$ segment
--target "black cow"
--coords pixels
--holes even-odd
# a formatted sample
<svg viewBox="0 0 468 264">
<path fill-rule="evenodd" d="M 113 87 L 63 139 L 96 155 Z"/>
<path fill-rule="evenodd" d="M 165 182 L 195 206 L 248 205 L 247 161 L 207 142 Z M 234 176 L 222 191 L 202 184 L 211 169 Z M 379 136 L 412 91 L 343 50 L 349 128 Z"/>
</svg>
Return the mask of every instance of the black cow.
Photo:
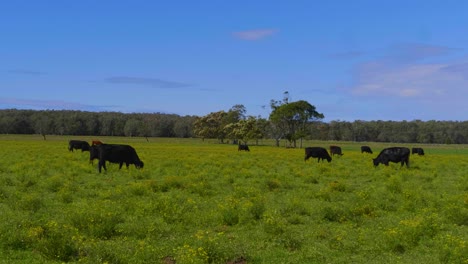
<svg viewBox="0 0 468 264">
<path fill-rule="evenodd" d="M 91 145 L 90 148 L 90 163 L 93 164 L 93 162 L 95 159 L 99 159 L 99 145 Z"/>
<path fill-rule="evenodd" d="M 368 146 L 361 146 L 361 153 L 365 153 L 364 152 L 368 153 L 373 154 L 373 153 L 370 147 Z"/>
<path fill-rule="evenodd" d="M 69 146 L 68 150 L 73 152 L 74 149 L 81 149 L 83 153 L 83 151 L 88 151 L 90 150 L 90 146 L 88 142 L 79 140 L 70 140 L 69 142 Z"/>
<path fill-rule="evenodd" d="M 386 148 L 382 150 L 378 156 L 374 159 L 373 160 L 374 166 L 378 166 L 381 163 L 387 166 L 388 166 L 389 162 L 393 162 L 396 163 L 401 162 L 402 167 L 405 163 L 408 168 L 409 166 L 409 160 L 410 152 L 409 148 L 403 147 L 393 147 L 389 148 Z"/>
<path fill-rule="evenodd" d="M 143 168 L 144 164 L 139 158 L 134 148 L 128 145 L 110 144 L 103 144 L 99 145 L 95 145 L 92 152 L 90 151 L 90 161 L 96 158 L 96 153 L 99 160 L 98 167 L 100 173 L 102 167 L 107 171 L 106 165 L 106 161 L 119 164 L 119 168 L 120 170 L 124 162 L 128 168 L 130 164 L 134 164 L 137 169 Z"/>
<path fill-rule="evenodd" d="M 248 145 L 246 144 L 239 144 L 238 147 L 238 151 L 244 150 L 245 151 L 250 151 Z"/>
<path fill-rule="evenodd" d="M 306 147 L 305 150 L 305 156 L 304 160 L 307 161 L 310 157 L 317 158 L 319 163 L 321 159 L 322 160 L 327 159 L 328 162 L 331 162 L 332 158 L 331 157 L 325 148 L 319 147 Z"/>
<path fill-rule="evenodd" d="M 419 148 L 415 147 L 416 148 L 412 148 L 412 154 L 424 155 L 424 151 L 423 148 Z"/>
<path fill-rule="evenodd" d="M 337 146 L 330 146 L 330 152 L 331 156 L 334 156 L 336 154 L 341 156 L 343 155 L 341 147 Z"/>
</svg>

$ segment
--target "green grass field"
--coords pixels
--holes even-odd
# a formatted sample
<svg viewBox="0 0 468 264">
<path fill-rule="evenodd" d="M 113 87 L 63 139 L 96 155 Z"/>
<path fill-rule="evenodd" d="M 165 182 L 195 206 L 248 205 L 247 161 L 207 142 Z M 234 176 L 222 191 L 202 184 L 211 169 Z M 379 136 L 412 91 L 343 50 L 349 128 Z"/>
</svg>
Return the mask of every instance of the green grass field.
<svg viewBox="0 0 468 264">
<path fill-rule="evenodd" d="M 374 154 L 360 154 L 360 143 L 304 141 L 304 146 L 342 145 L 344 156 L 334 158 L 331 163 L 317 163 L 316 159 L 304 162 L 304 150 L 273 147 L 267 140 L 259 146 L 251 145 L 250 152 L 237 152 L 237 146 L 196 139 L 160 139 L 97 137 L 48 137 L 46 142 L 39 136 L 1 135 L 0 143 L 0 263 L 57 263 L 70 262 L 93 263 L 468 263 L 468 145 L 417 145 L 425 148 L 426 156 L 411 156 L 409 169 L 394 163 L 374 168 L 372 161 L 383 147 L 404 145 L 400 144 L 365 143 L 373 148 Z M 118 171 L 118 164 L 109 165 L 106 173 L 98 173 L 96 165 L 89 164 L 89 152 L 68 152 L 68 139 L 99 140 L 109 143 L 131 144 L 146 165 L 141 171 L 132 166 Z"/>
</svg>

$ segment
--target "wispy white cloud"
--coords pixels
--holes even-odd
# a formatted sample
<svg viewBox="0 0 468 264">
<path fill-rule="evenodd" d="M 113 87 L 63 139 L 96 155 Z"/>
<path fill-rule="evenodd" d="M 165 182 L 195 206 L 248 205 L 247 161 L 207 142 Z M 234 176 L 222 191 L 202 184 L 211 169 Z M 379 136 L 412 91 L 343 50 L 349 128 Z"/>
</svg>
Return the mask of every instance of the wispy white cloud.
<svg viewBox="0 0 468 264">
<path fill-rule="evenodd" d="M 117 84 L 132 84 L 143 85 L 152 87 L 157 88 L 182 88 L 192 86 L 192 85 L 185 83 L 170 81 L 154 78 L 131 77 L 125 76 L 113 76 L 115 77 L 110 77 L 105 79 L 106 83 Z"/>
<path fill-rule="evenodd" d="M 411 61 L 422 60 L 427 58 L 438 57 L 442 56 L 447 55 L 452 52 L 459 50 L 457 49 L 444 46 L 413 43 L 406 43 L 402 44 L 398 44 L 391 47 L 388 56 L 394 59 L 398 60 L 407 61 Z"/>
<path fill-rule="evenodd" d="M 342 52 L 330 54 L 331 55 L 327 56 L 333 59 L 354 59 L 360 57 L 364 55 L 364 53 L 359 51 L 348 51 L 346 52 Z"/>
<path fill-rule="evenodd" d="M 0 98 L 0 108 L 4 109 L 11 108 L 27 109 L 40 110 L 72 110 L 95 111 L 105 111 L 114 108 L 118 108 L 119 106 L 110 105 L 104 106 L 100 106 L 83 104 L 74 102 L 58 100 L 42 100 L 30 99 L 8 98 Z"/>
<path fill-rule="evenodd" d="M 251 41 L 260 40 L 273 35 L 279 32 L 275 29 L 256 29 L 254 30 L 240 31 L 232 33 L 233 36 L 239 39 Z"/>
<path fill-rule="evenodd" d="M 357 82 L 351 91 L 357 95 L 373 95 L 422 98 L 432 98 L 436 101 L 439 96 L 458 96 L 467 94 L 468 79 L 465 74 L 455 71 L 447 71 L 446 69 L 452 66 L 444 64 L 427 64 L 405 65 L 398 67 L 375 66 L 375 64 L 369 64 L 361 67 L 357 76 Z"/>
<path fill-rule="evenodd" d="M 413 45 L 404 47 L 405 52 L 401 53 L 396 52 L 404 59 L 397 63 L 391 58 L 396 58 L 389 55 L 384 56 L 384 58 L 360 64 L 356 69 L 354 75 L 354 79 L 355 83 L 351 89 L 353 94 L 358 95 L 365 95 L 392 96 L 406 98 L 410 98 L 431 99 L 436 100 L 442 97 L 456 97 L 462 95 L 467 96 L 468 76 L 468 62 L 464 63 L 446 61 L 440 62 L 424 63 L 418 60 L 448 54 L 451 49 L 446 47 L 433 46 L 429 45 Z M 398 50 L 403 49 L 399 46 Z"/>
<path fill-rule="evenodd" d="M 14 70 L 10 70 L 7 72 L 14 74 L 31 75 L 42 75 L 47 74 L 44 72 L 31 70 L 21 69 L 12 69 Z"/>
<path fill-rule="evenodd" d="M 442 69 L 442 71 L 458 74 L 462 75 L 464 78 L 468 79 L 468 62 L 464 62 L 466 63 L 458 63 L 449 65 Z"/>
</svg>

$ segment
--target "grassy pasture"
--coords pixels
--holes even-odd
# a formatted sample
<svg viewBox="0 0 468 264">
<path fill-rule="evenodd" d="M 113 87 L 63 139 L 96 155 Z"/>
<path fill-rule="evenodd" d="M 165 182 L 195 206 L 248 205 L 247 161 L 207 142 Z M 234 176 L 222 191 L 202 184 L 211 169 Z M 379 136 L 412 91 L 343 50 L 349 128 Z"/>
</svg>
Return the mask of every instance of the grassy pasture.
<svg viewBox="0 0 468 264">
<path fill-rule="evenodd" d="M 344 156 L 334 158 L 331 163 L 317 163 L 316 159 L 304 163 L 304 150 L 272 147 L 273 142 L 265 141 L 259 146 L 250 146 L 251 152 L 237 152 L 237 146 L 193 139 L 130 138 L 98 137 L 102 142 L 131 144 L 145 163 L 144 169 L 136 170 L 134 166 L 120 170 L 116 164 L 109 165 L 107 172 L 99 174 L 95 165 L 88 164 L 89 152 L 68 152 L 68 139 L 81 139 L 91 141 L 92 137 L 48 137 L 46 142 L 39 136 L 2 135 L 0 141 L 0 263 L 55 263 L 70 262 L 93 263 L 175 263 L 234 263 L 468 263 L 468 145 L 417 145 L 425 148 L 426 156 L 411 155 L 409 169 L 396 164 L 374 168 L 371 162 L 382 148 L 401 144 L 366 143 L 375 151 L 373 155 L 360 153 L 361 143 L 304 141 L 304 146 L 342 145 Z"/>
</svg>

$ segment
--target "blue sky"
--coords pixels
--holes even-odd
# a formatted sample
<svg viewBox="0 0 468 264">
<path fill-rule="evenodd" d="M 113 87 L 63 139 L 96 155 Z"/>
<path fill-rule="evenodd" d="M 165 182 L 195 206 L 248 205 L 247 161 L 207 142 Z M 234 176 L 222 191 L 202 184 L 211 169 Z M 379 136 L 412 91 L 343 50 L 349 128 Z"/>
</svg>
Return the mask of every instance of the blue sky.
<svg viewBox="0 0 468 264">
<path fill-rule="evenodd" d="M 244 104 L 248 115 L 268 117 L 270 99 L 281 100 L 287 90 L 292 101 L 307 100 L 325 115 L 325 121 L 340 120 L 468 120 L 468 1 L 210 1 L 90 1 L 1 1 L 0 9 L 0 108 L 37 109 L 68 109 L 90 111 L 159 112 L 202 116 L 214 111 L 227 110 L 237 104 Z"/>
</svg>

